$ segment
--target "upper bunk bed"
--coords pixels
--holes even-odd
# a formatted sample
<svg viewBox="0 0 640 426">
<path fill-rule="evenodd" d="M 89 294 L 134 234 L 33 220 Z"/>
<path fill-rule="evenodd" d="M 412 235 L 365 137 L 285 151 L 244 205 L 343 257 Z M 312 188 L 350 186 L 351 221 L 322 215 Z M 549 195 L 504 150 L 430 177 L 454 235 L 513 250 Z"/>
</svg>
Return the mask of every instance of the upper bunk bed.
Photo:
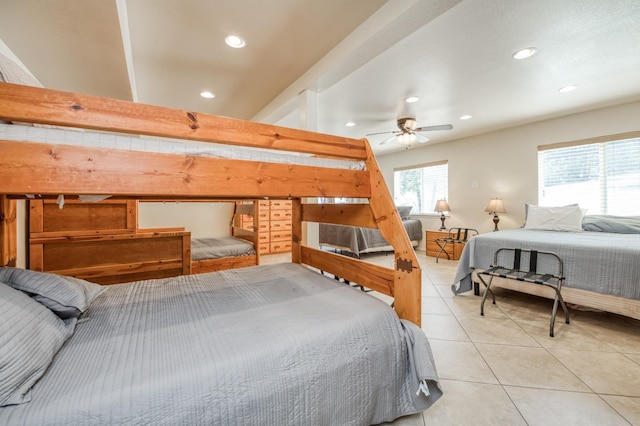
<svg viewBox="0 0 640 426">
<path fill-rule="evenodd" d="M 421 320 L 421 271 L 414 251 L 368 142 L 359 140 L 167 108 L 0 82 L 0 120 L 21 123 L 35 123 L 44 127 L 6 126 L 12 129 L 0 135 L 0 205 L 2 209 L 2 263 L 10 266 L 15 260 L 15 200 L 35 195 L 44 198 L 56 198 L 62 195 L 70 199 L 83 195 L 108 195 L 114 199 L 276 199 L 292 199 L 292 262 L 307 265 L 394 297 L 394 308 L 400 317 L 419 325 Z M 394 268 L 385 268 L 307 246 L 303 221 L 377 228 L 394 249 Z M 346 205 L 306 203 L 305 199 L 321 197 L 365 198 L 369 203 Z M 24 133 L 48 133 L 48 125 L 64 132 L 65 139 L 30 141 Z M 93 131 L 108 132 L 104 138 L 83 140 L 83 134 L 93 135 Z M 21 134 L 13 140 L 6 136 L 20 127 Z M 242 154 L 242 147 L 254 148 L 249 156 Z M 225 146 L 233 147 L 230 156 Z M 286 154 L 283 159 L 273 153 Z"/>
</svg>

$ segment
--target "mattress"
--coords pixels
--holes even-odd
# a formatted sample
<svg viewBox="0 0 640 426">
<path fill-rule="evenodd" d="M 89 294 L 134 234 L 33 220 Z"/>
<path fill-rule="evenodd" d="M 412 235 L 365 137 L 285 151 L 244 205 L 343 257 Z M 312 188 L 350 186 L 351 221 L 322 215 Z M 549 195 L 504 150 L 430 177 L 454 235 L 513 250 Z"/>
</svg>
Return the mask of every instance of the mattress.
<svg viewBox="0 0 640 426">
<path fill-rule="evenodd" d="M 104 133 L 78 129 L 66 129 L 58 127 L 36 127 L 25 125 L 14 125 L 0 122 L 0 140 L 7 140 L 59 144 L 151 152 L 224 158 L 276 163 L 280 163 L 355 170 L 365 170 L 365 165 L 363 161 L 345 160 L 315 157 L 307 154 L 287 152 L 276 152 L 272 150 L 203 142 L 163 138 L 144 137 L 120 134 Z"/>
<path fill-rule="evenodd" d="M 393 251 L 393 249 L 389 244 L 382 236 L 379 229 L 333 224 L 320 223 L 319 226 L 319 244 L 332 247 L 344 249 L 356 255 L 370 252 L 381 251 Z M 422 221 L 411 219 L 403 220 L 403 224 L 413 245 L 416 246 L 422 238 Z"/>
<path fill-rule="evenodd" d="M 382 301 L 297 264 L 275 264 L 202 274 L 113 285 L 96 298 L 78 323 L 74 334 L 59 351 L 47 372 L 33 388 L 31 403 L 0 408 L 0 424 L 94 425 L 113 424 L 193 425 L 198 424 L 315 425 L 367 425 L 390 421 L 401 416 L 423 411 L 441 396 L 436 372 L 428 342 L 422 330 L 408 321 L 400 320 L 392 309 Z"/>
<path fill-rule="evenodd" d="M 221 258 L 251 255 L 257 254 L 252 243 L 237 237 L 229 236 L 230 237 L 208 238 L 200 238 L 192 239 L 191 244 L 191 257 L 192 261 L 208 259 L 217 259 Z"/>
<path fill-rule="evenodd" d="M 452 289 L 455 294 L 472 290 L 471 274 L 475 268 L 486 269 L 492 264 L 494 252 L 501 247 L 529 249 L 554 252 L 563 260 L 565 280 L 563 286 L 575 288 L 632 299 L 640 299 L 640 234 L 628 234 L 597 232 L 567 232 L 520 229 L 513 229 L 477 235 L 468 241 L 461 255 Z"/>
</svg>

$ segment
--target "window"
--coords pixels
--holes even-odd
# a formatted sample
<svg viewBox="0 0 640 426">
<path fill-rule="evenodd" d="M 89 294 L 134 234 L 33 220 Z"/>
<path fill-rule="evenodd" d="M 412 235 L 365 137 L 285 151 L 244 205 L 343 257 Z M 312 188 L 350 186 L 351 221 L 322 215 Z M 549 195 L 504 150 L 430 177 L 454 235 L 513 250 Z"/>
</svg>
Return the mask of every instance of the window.
<svg viewBox="0 0 640 426">
<path fill-rule="evenodd" d="M 577 203 L 590 214 L 633 215 L 640 215 L 640 136 L 603 142 L 588 142 L 557 145 L 539 147 L 538 157 L 539 191 L 539 204 L 553 206 Z"/>
<path fill-rule="evenodd" d="M 394 169 L 394 199 L 396 205 L 412 206 L 412 214 L 418 214 L 433 213 L 436 202 L 439 199 L 448 198 L 448 163 L 446 161 L 434 163 L 424 164 L 410 168 Z"/>
</svg>

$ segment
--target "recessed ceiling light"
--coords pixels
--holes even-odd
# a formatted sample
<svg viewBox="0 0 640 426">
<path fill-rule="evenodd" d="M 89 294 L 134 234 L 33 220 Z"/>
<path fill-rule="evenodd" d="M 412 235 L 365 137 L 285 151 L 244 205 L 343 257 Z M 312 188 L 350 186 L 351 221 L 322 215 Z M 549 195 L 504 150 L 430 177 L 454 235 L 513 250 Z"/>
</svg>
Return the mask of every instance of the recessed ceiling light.
<svg viewBox="0 0 640 426">
<path fill-rule="evenodd" d="M 559 92 L 569 92 L 577 89 L 579 87 L 576 85 L 567 85 L 569 86 L 565 86 L 559 89 Z"/>
<path fill-rule="evenodd" d="M 534 47 L 530 47 L 528 48 L 522 49 L 516 52 L 512 55 L 514 59 L 523 59 L 528 58 L 536 54 L 538 50 Z"/>
<path fill-rule="evenodd" d="M 458 119 L 463 120 L 468 120 L 472 118 L 472 116 L 470 115 L 463 115 Z"/>
<path fill-rule="evenodd" d="M 204 98 L 211 99 L 215 97 L 215 96 L 216 95 L 209 91 L 202 91 L 201 93 L 200 91 L 200 96 Z"/>
<path fill-rule="evenodd" d="M 241 38 L 237 36 L 233 35 L 232 35 L 225 37 L 225 41 L 228 46 L 235 48 L 241 48 L 245 46 L 246 45 L 245 41 Z"/>
<path fill-rule="evenodd" d="M 406 98 L 405 97 L 405 102 L 408 103 L 414 103 L 418 101 L 419 101 L 419 97 L 415 96 L 410 96 Z"/>
<path fill-rule="evenodd" d="M 348 127 L 352 127 L 356 126 L 356 123 L 352 121 L 349 121 L 345 123 L 345 126 Z"/>
</svg>

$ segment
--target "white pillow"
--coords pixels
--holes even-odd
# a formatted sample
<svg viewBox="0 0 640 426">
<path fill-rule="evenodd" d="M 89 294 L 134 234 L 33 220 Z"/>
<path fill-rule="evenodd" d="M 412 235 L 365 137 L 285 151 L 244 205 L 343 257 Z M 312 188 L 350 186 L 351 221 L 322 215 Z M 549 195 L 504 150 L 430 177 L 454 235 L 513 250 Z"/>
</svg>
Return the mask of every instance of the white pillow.
<svg viewBox="0 0 640 426">
<path fill-rule="evenodd" d="M 571 232 L 582 232 L 582 221 L 584 214 L 583 210 L 577 205 L 553 207 L 548 207 L 529 205 L 526 221 L 524 229 L 532 229 Z"/>
</svg>

